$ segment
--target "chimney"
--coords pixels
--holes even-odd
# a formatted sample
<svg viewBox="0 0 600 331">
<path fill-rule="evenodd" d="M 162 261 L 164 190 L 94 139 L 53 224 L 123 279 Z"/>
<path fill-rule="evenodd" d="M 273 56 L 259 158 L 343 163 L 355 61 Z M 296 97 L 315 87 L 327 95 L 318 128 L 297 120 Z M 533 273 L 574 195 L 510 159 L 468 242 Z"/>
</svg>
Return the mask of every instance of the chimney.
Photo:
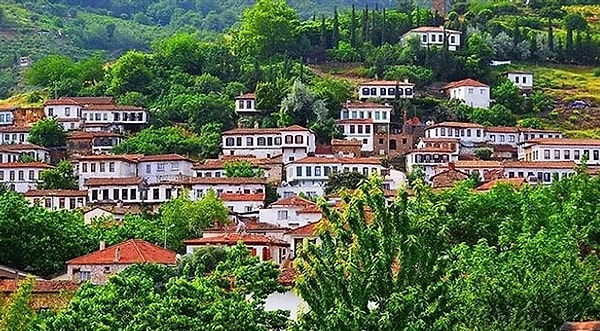
<svg viewBox="0 0 600 331">
<path fill-rule="evenodd" d="M 121 252 L 120 247 L 117 247 L 115 251 L 114 263 L 115 262 L 119 262 L 121 257 Z"/>
<path fill-rule="evenodd" d="M 448 168 L 451 170 L 455 170 L 455 163 L 453 162 L 448 162 Z"/>
<path fill-rule="evenodd" d="M 404 81 L 404 83 L 409 83 L 409 79 L 407 78 L 405 78 Z"/>
<path fill-rule="evenodd" d="M 103 239 L 101 242 L 100 240 L 99 246 L 99 250 L 101 251 L 105 249 L 106 247 L 106 243 Z"/>
<path fill-rule="evenodd" d="M 118 200 L 116 204 L 116 207 L 123 207 L 123 202 L 120 200 Z"/>
<path fill-rule="evenodd" d="M 257 129 L 259 128 L 259 123 L 257 122 L 254 123 L 254 128 Z"/>
</svg>

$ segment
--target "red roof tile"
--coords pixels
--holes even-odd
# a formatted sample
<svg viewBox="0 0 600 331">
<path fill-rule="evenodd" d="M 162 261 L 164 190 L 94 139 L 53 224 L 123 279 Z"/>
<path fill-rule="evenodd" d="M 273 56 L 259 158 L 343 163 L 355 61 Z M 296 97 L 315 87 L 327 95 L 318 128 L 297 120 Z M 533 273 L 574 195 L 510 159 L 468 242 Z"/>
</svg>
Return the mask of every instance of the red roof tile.
<svg viewBox="0 0 600 331">
<path fill-rule="evenodd" d="M 255 93 L 246 93 L 236 97 L 235 99 L 255 99 L 256 97 Z"/>
<path fill-rule="evenodd" d="M 452 82 L 451 82 L 444 86 L 443 89 L 451 89 L 461 87 L 489 87 L 489 86 L 476 80 L 469 78 L 458 81 Z"/>
<path fill-rule="evenodd" d="M 219 197 L 222 201 L 226 202 L 227 201 L 231 202 L 248 201 L 263 202 L 265 199 L 265 194 L 263 193 L 248 194 L 240 193 L 222 193 Z"/>
<path fill-rule="evenodd" d="M 294 229 L 286 233 L 289 235 L 296 236 L 315 236 L 317 227 L 320 222 L 320 221 L 316 222 L 309 223 L 305 225 Z"/>
<path fill-rule="evenodd" d="M 191 162 L 193 161 L 188 158 L 178 154 L 163 154 L 159 155 L 154 155 L 144 156 L 137 161 L 142 162 L 151 162 L 170 161 L 187 161 Z"/>
<path fill-rule="evenodd" d="M 439 127 L 464 128 L 484 128 L 484 126 L 479 124 L 473 123 L 459 122 L 455 122 L 445 121 L 447 122 L 443 122 L 435 124 L 427 128 L 427 129 Z"/>
<path fill-rule="evenodd" d="M 12 163 L 0 163 L 0 168 L 30 168 L 49 169 L 54 168 L 54 167 L 48 164 L 40 162 L 14 162 Z"/>
<path fill-rule="evenodd" d="M 289 227 L 282 227 L 276 224 L 265 222 L 249 221 L 244 223 L 246 232 L 260 232 L 271 231 L 276 232 L 289 230 Z M 227 225 L 219 226 L 211 228 L 204 230 L 204 232 L 217 233 L 221 232 L 228 233 L 234 232 L 237 228 L 237 224 Z"/>
<path fill-rule="evenodd" d="M 412 148 L 411 153 L 428 152 L 448 153 L 457 153 L 457 152 L 456 148 L 445 147 L 441 147 L 425 146 L 425 147 L 413 149 Z"/>
<path fill-rule="evenodd" d="M 86 179 L 84 185 L 89 187 L 100 186 L 125 186 L 138 185 L 142 182 L 142 178 L 138 177 L 112 177 L 110 178 L 90 178 Z"/>
<path fill-rule="evenodd" d="M 333 150 L 332 146 L 328 145 L 316 145 L 315 150 L 315 154 L 318 155 L 329 155 L 333 154 Z M 362 143 L 361 144 L 362 146 Z"/>
<path fill-rule="evenodd" d="M 87 197 L 88 193 L 86 190 L 58 190 L 30 190 L 24 193 L 25 198 L 26 197 L 81 197 Z"/>
<path fill-rule="evenodd" d="M 81 156 L 76 158 L 77 161 L 98 161 L 117 160 L 132 163 L 136 163 L 145 156 L 142 154 L 100 154 L 102 155 L 97 155 Z"/>
<path fill-rule="evenodd" d="M 311 201 L 295 195 L 291 195 L 291 196 L 284 198 L 272 203 L 270 206 L 297 206 L 304 207 L 313 205 L 317 205 L 315 203 Z"/>
<path fill-rule="evenodd" d="M 371 124 L 373 123 L 373 119 L 368 119 L 364 118 L 366 119 L 342 119 L 336 120 L 336 123 L 341 124 Z"/>
<path fill-rule="evenodd" d="M 113 132 L 101 131 L 73 131 L 68 134 L 67 139 L 90 139 L 108 137 L 122 137 L 121 135 Z"/>
<path fill-rule="evenodd" d="M 470 168 L 502 168 L 502 163 L 497 161 L 486 161 L 482 160 L 466 161 L 458 160 L 460 161 L 456 161 L 453 163 L 455 169 Z M 447 167 L 449 166 L 444 166 Z"/>
<path fill-rule="evenodd" d="M 103 104 L 88 104 L 85 106 L 85 110 L 91 110 L 118 111 L 144 111 L 145 109 L 141 107 L 126 105 Z"/>
<path fill-rule="evenodd" d="M 288 260 L 282 267 L 280 270 L 279 279 L 278 279 L 280 284 L 286 286 L 293 286 L 295 283 L 296 277 L 298 276 L 298 272 L 293 265 L 292 261 Z"/>
<path fill-rule="evenodd" d="M 3 126 L 5 127 L 0 127 L 0 132 L 3 133 L 29 133 L 31 129 L 31 126 Z"/>
<path fill-rule="evenodd" d="M 172 265 L 176 264 L 176 253 L 145 241 L 143 240 L 132 239 L 83 256 L 72 259 L 66 262 L 67 265 L 95 265 L 118 264 L 153 263 Z"/>
<path fill-rule="evenodd" d="M 286 127 L 278 129 L 281 131 L 309 131 L 308 129 L 303 127 L 299 125 L 293 125 Z"/>
<path fill-rule="evenodd" d="M 519 133 L 519 129 L 516 127 L 510 127 L 496 126 L 494 127 L 487 127 L 486 130 L 487 132 L 496 133 L 515 133 L 515 134 Z"/>
<path fill-rule="evenodd" d="M 247 245 L 257 245 L 280 246 L 291 246 L 288 242 L 282 240 L 267 236 L 255 234 L 229 233 L 224 234 L 212 237 L 200 238 L 184 240 L 184 245 L 209 245 L 213 244 L 218 245 L 236 245 L 239 241 Z"/>
<path fill-rule="evenodd" d="M 414 84 L 409 82 L 400 81 L 386 80 L 373 80 L 375 81 L 371 81 L 359 84 L 361 86 L 414 86 Z"/>
<path fill-rule="evenodd" d="M 69 98 L 80 104 L 114 104 L 115 102 L 114 98 L 112 97 L 71 97 Z"/>
<path fill-rule="evenodd" d="M 332 139 L 331 144 L 333 146 L 361 146 L 362 144 L 362 142 L 357 139 Z"/>
<path fill-rule="evenodd" d="M 227 131 L 226 131 L 221 134 L 225 136 L 228 135 L 247 135 L 268 134 L 279 134 L 281 129 L 277 128 L 237 128 Z"/>
<path fill-rule="evenodd" d="M 349 102 L 351 103 L 346 103 L 342 104 L 342 107 L 346 109 L 366 108 L 373 109 L 390 109 L 394 108 L 390 105 L 386 104 L 382 104 L 371 102 Z"/>
<path fill-rule="evenodd" d="M 600 147 L 600 139 L 584 139 L 562 138 L 540 138 L 538 139 L 529 140 L 527 143 L 533 143 L 543 145 L 564 146 L 568 145 L 569 146 L 591 146 Z"/>
<path fill-rule="evenodd" d="M 476 190 L 481 191 L 486 191 L 490 190 L 494 187 L 499 184 L 506 184 L 519 188 L 528 182 L 523 178 L 504 178 L 502 179 L 493 180 L 491 181 L 483 184 L 476 188 Z"/>
<path fill-rule="evenodd" d="M 63 280 L 59 281 L 47 280 L 36 280 L 32 293 L 51 293 L 70 292 L 74 292 L 78 289 L 79 285 L 78 283 L 71 281 Z M 0 292 L 7 293 L 11 293 L 16 291 L 18 283 L 13 279 L 5 279 L 0 281 Z"/>
<path fill-rule="evenodd" d="M 24 144 L 0 144 L 0 151 L 9 152 L 14 151 L 35 150 L 43 150 L 47 151 L 50 150 L 46 148 L 38 145 L 26 143 Z"/>
<path fill-rule="evenodd" d="M 53 106 L 66 105 L 79 106 L 80 104 L 76 101 L 71 98 L 62 97 L 58 99 L 51 99 L 47 100 L 44 104 L 46 106 Z"/>
</svg>

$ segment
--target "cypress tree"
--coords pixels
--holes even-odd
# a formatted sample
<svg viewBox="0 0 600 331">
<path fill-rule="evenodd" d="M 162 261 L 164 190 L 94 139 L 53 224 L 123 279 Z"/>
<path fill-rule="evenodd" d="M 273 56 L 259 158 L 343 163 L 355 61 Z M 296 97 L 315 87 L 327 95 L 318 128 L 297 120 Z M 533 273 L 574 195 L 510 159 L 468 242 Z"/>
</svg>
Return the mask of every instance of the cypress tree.
<svg viewBox="0 0 600 331">
<path fill-rule="evenodd" d="M 333 27 L 332 36 L 332 48 L 336 49 L 338 45 L 339 39 L 339 22 L 337 9 L 338 8 L 334 7 Z"/>
<path fill-rule="evenodd" d="M 369 40 L 369 22 L 368 3 L 364 8 L 361 22 L 362 26 L 361 37 L 363 42 Z"/>
<path fill-rule="evenodd" d="M 572 59 L 573 55 L 573 30 L 570 26 L 566 26 L 566 37 L 565 52 L 565 56 L 570 59 Z"/>
<path fill-rule="evenodd" d="M 553 52 L 554 50 L 554 40 L 552 22 L 552 20 L 549 16 L 548 21 L 548 48 L 550 52 Z"/>
<path fill-rule="evenodd" d="M 377 37 L 377 30 L 376 21 L 377 11 L 375 10 L 373 10 L 371 16 L 371 25 L 370 30 L 371 42 L 373 45 L 377 45 L 379 41 L 379 40 Z"/>
<path fill-rule="evenodd" d="M 385 44 L 387 41 L 387 28 L 386 15 L 386 11 L 384 7 L 383 9 L 382 15 L 381 30 L 381 45 Z"/>
<path fill-rule="evenodd" d="M 320 42 L 320 44 L 321 48 L 326 49 L 327 47 L 326 32 L 325 19 L 324 15 L 322 15 L 321 20 Z"/>
<path fill-rule="evenodd" d="M 350 29 L 350 43 L 352 47 L 356 47 L 356 17 L 355 6 L 356 5 L 352 4 L 351 14 Z"/>
</svg>

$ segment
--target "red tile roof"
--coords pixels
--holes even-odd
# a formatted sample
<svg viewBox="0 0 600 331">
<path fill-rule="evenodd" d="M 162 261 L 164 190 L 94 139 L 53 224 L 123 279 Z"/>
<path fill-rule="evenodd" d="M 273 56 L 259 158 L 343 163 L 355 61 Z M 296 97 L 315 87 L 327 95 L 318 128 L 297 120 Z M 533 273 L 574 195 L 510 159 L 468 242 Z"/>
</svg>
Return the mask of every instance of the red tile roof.
<svg viewBox="0 0 600 331">
<path fill-rule="evenodd" d="M 454 162 L 454 168 L 458 169 L 465 168 L 502 168 L 502 163 L 498 161 L 486 161 L 482 160 L 466 161 L 459 160 Z"/>
<path fill-rule="evenodd" d="M 451 82 L 444 86 L 443 89 L 451 89 L 461 87 L 489 87 L 489 86 L 476 80 L 469 78 L 458 81 L 452 82 Z"/>
<path fill-rule="evenodd" d="M 527 183 L 527 181 L 523 178 L 505 178 L 501 179 L 493 180 L 491 181 L 483 184 L 476 188 L 477 191 L 486 191 L 490 190 L 494 187 L 499 184 L 507 184 L 513 186 L 517 188 L 521 188 L 523 185 Z"/>
<path fill-rule="evenodd" d="M 69 98 L 80 104 L 114 104 L 115 102 L 113 97 L 71 97 Z"/>
<path fill-rule="evenodd" d="M 322 164 L 341 163 L 342 165 L 349 164 L 357 164 L 361 165 L 365 164 L 374 165 L 381 165 L 381 159 L 374 157 L 332 157 L 308 156 L 293 162 L 290 164 Z"/>
<path fill-rule="evenodd" d="M 318 225 L 321 221 L 319 221 L 315 222 L 309 223 L 303 226 L 299 227 L 287 232 L 286 234 L 294 236 L 315 236 Z"/>
<path fill-rule="evenodd" d="M 55 106 L 64 105 L 79 106 L 80 104 L 71 98 L 62 97 L 58 99 L 51 99 L 47 100 L 44 104 L 46 106 Z"/>
<path fill-rule="evenodd" d="M 331 144 L 333 146 L 361 146 L 362 144 L 362 142 L 356 139 L 332 139 Z"/>
<path fill-rule="evenodd" d="M 101 131 L 73 131 L 68 134 L 67 139 L 89 139 L 107 137 L 122 137 L 121 135 L 113 132 Z"/>
<path fill-rule="evenodd" d="M 101 209 L 114 215 L 115 215 L 138 214 L 142 212 L 142 208 L 139 204 L 136 204 L 132 205 L 122 206 L 108 205 L 96 206 L 88 209 L 87 208 L 86 213 L 91 211 L 95 209 Z"/>
<path fill-rule="evenodd" d="M 132 163 L 136 163 L 145 156 L 142 154 L 100 154 L 102 155 L 97 155 L 81 156 L 74 159 L 80 161 L 100 161 L 117 160 Z"/>
<path fill-rule="evenodd" d="M 318 206 L 314 205 L 310 205 L 296 211 L 297 214 L 322 214 L 322 210 Z"/>
<path fill-rule="evenodd" d="M 425 146 L 425 147 L 413 149 L 412 148 L 411 153 L 428 152 L 448 153 L 455 153 L 457 152 L 456 148 L 445 147 L 441 147 Z"/>
<path fill-rule="evenodd" d="M 492 147 L 494 152 L 504 152 L 517 153 L 517 148 L 514 146 L 507 144 L 493 144 Z"/>
<path fill-rule="evenodd" d="M 291 230 L 287 227 L 282 227 L 276 224 L 265 222 L 251 221 L 247 221 L 249 222 L 244 222 L 246 232 L 263 232 L 270 231 L 275 232 L 286 231 Z M 234 232 L 237 228 L 237 224 L 227 225 L 219 226 L 211 228 L 204 230 L 204 232 L 217 233 L 223 232 L 228 233 Z"/>
<path fill-rule="evenodd" d="M 400 81 L 386 80 L 373 80 L 375 81 L 371 81 L 359 84 L 361 86 L 414 86 L 414 84 L 409 82 Z"/>
<path fill-rule="evenodd" d="M 151 162 L 170 161 L 187 161 L 191 162 L 193 161 L 188 158 L 178 154 L 163 154 L 159 155 L 152 155 L 144 156 L 137 161 L 140 162 Z"/>
<path fill-rule="evenodd" d="M 336 123 L 341 124 L 371 124 L 373 123 L 373 119 L 367 118 L 369 119 L 364 118 L 366 119 L 342 119 L 336 120 Z"/>
<path fill-rule="evenodd" d="M 31 128 L 31 126 L 3 126 L 5 127 L 0 127 L 0 132 L 3 133 L 26 133 L 30 132 Z"/>
<path fill-rule="evenodd" d="M 222 193 L 219 197 L 222 201 L 237 202 L 249 201 L 262 202 L 265 200 L 265 194 L 263 193 L 248 194 L 240 193 Z"/>
<path fill-rule="evenodd" d="M 132 239 L 83 256 L 72 259 L 66 262 L 67 265 L 98 265 L 121 264 L 149 263 L 153 263 L 171 265 L 175 265 L 176 261 L 176 253 L 145 241 L 144 240 Z"/>
<path fill-rule="evenodd" d="M 420 138 L 420 142 L 421 141 L 425 143 L 458 143 L 460 139 L 456 138 L 457 139 L 449 138 Z"/>
<path fill-rule="evenodd" d="M 584 139 L 562 138 L 540 138 L 538 139 L 529 140 L 528 143 L 533 143 L 543 145 L 564 146 L 568 145 L 569 146 L 589 146 L 600 147 L 600 139 Z"/>
<path fill-rule="evenodd" d="M 295 195 L 291 195 L 291 196 L 284 198 L 272 203 L 270 206 L 298 206 L 303 207 L 315 205 L 315 203 L 311 201 Z"/>
<path fill-rule="evenodd" d="M 59 281 L 47 280 L 36 280 L 32 293 L 51 293 L 70 292 L 74 292 L 78 289 L 79 285 L 78 283 L 71 281 L 63 280 Z M 0 281 L 0 292 L 5 293 L 10 293 L 15 292 L 18 287 L 18 283 L 13 279 L 5 279 Z"/>
<path fill-rule="evenodd" d="M 427 128 L 427 129 L 439 127 L 464 128 L 484 128 L 484 126 L 479 124 L 473 123 L 459 122 L 455 122 L 445 121 L 447 122 L 443 122 L 435 124 Z"/>
<path fill-rule="evenodd" d="M 32 168 L 45 169 L 49 169 L 54 168 L 54 167 L 48 164 L 40 162 L 15 162 L 11 163 L 0 163 L 0 168 Z"/>
<path fill-rule="evenodd" d="M 236 97 L 235 99 L 255 99 L 256 97 L 255 93 L 246 93 Z"/>
<path fill-rule="evenodd" d="M 282 267 L 280 270 L 279 279 L 278 279 L 280 284 L 286 286 L 293 286 L 295 283 L 296 277 L 298 276 L 298 272 L 293 265 L 292 261 L 288 260 Z"/>
<path fill-rule="evenodd" d="M 24 193 L 24 197 L 87 197 L 88 193 L 86 190 L 63 190 L 60 189 L 56 190 L 30 190 Z"/>
<path fill-rule="evenodd" d="M 50 150 L 46 148 L 38 145 L 26 143 L 24 144 L 0 144 L 0 151 L 7 152 L 15 151 L 34 150 L 43 150 L 47 151 Z"/>
<path fill-rule="evenodd" d="M 229 135 L 248 135 L 269 134 L 279 134 L 281 129 L 277 128 L 237 128 L 228 131 L 222 132 L 223 137 L 224 136 Z"/>
<path fill-rule="evenodd" d="M 505 161 L 504 164 L 505 168 L 519 168 L 542 169 L 572 169 L 576 166 L 575 162 L 571 161 L 533 161 L 529 162 L 525 161 Z"/>
<path fill-rule="evenodd" d="M 283 246 L 286 247 L 291 245 L 288 242 L 268 236 L 256 234 L 228 233 L 217 236 L 184 240 L 184 245 L 209 245 L 213 244 L 218 245 L 236 245 L 239 241 L 247 245 Z"/>
<path fill-rule="evenodd" d="M 110 111 L 144 111 L 145 109 L 141 107 L 126 105 L 104 104 L 88 104 L 85 106 L 85 110 L 89 110 Z"/>
<path fill-rule="evenodd" d="M 315 154 L 318 155 L 329 155 L 333 154 L 333 150 L 332 146 L 328 145 L 316 145 L 315 150 Z M 362 143 L 361 144 L 362 146 Z"/>
<path fill-rule="evenodd" d="M 309 131 L 308 129 L 303 127 L 299 125 L 293 125 L 286 127 L 278 129 L 281 131 Z"/>
<path fill-rule="evenodd" d="M 519 133 L 519 129 L 516 127 L 510 127 L 496 126 L 494 127 L 487 127 L 486 130 L 487 132 L 496 133 Z"/>
<path fill-rule="evenodd" d="M 373 102 L 349 102 L 351 103 L 346 103 L 342 104 L 342 107 L 346 109 L 364 108 L 377 109 L 390 109 L 394 108 L 391 105 L 375 103 Z"/>
<path fill-rule="evenodd" d="M 142 183 L 142 178 L 138 177 L 112 177 L 110 178 L 90 178 L 86 179 L 84 185 L 89 187 L 100 186 L 125 186 L 138 185 Z"/>
</svg>

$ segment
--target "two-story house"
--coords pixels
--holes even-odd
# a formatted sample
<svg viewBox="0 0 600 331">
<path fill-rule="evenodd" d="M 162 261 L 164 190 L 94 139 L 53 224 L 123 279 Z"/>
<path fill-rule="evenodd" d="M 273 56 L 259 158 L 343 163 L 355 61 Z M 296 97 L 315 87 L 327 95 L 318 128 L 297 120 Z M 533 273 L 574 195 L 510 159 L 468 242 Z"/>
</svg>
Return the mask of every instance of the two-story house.
<svg viewBox="0 0 600 331">
<path fill-rule="evenodd" d="M 461 45 L 461 32 L 456 30 L 447 29 L 442 26 L 434 27 L 436 26 L 424 26 L 413 29 L 406 33 L 401 38 L 401 42 L 406 43 L 411 38 L 418 38 L 421 46 L 426 48 L 434 46 L 441 47 L 446 46 L 451 51 L 456 51 Z"/>
<path fill-rule="evenodd" d="M 88 199 L 90 203 L 103 203 L 107 204 L 128 203 L 139 203 L 146 200 L 147 188 L 147 184 L 139 177 L 102 177 L 98 178 L 90 178 L 86 179 L 83 185 L 83 189 L 88 191 Z"/>
<path fill-rule="evenodd" d="M 474 123 L 452 122 L 442 122 L 426 127 L 424 135 L 426 138 L 441 139 L 457 139 L 462 147 L 468 150 L 473 148 L 478 144 L 486 142 L 485 127 L 479 124 Z"/>
<path fill-rule="evenodd" d="M 440 165 L 451 162 L 455 162 L 458 160 L 460 149 L 460 143 L 458 138 L 444 138 L 421 138 L 415 149 L 406 154 L 406 169 L 408 173 L 415 171 L 418 166 L 425 173 L 425 179 L 428 180 L 436 174 L 436 168 Z"/>
<path fill-rule="evenodd" d="M 522 92 L 529 93 L 533 91 L 533 73 L 524 71 L 509 71 L 504 73 L 505 77 L 510 81 L 516 85 Z"/>
<path fill-rule="evenodd" d="M 138 177 L 138 160 L 143 157 L 143 155 L 137 154 L 126 154 L 122 155 L 97 155 L 81 156 L 75 159 L 74 158 L 75 170 L 79 178 L 79 187 L 83 189 L 88 179 L 97 179 L 104 178 L 108 179 L 119 178 L 127 178 Z"/>
<path fill-rule="evenodd" d="M 27 143 L 29 138 L 29 133 L 32 127 L 26 126 L 5 126 L 0 128 L 0 144 L 22 144 Z"/>
<path fill-rule="evenodd" d="M 443 89 L 450 98 L 458 100 L 471 107 L 488 109 L 490 105 L 490 87 L 487 85 L 476 80 L 468 78 L 458 81 L 452 82 L 444 86 Z"/>
<path fill-rule="evenodd" d="M 84 125 L 85 128 L 91 130 L 102 130 L 106 128 L 119 131 L 127 130 L 132 131 L 139 131 L 147 124 L 149 120 L 147 111 L 143 108 L 135 106 L 110 104 L 89 104 L 84 107 L 82 112 Z"/>
<path fill-rule="evenodd" d="M 194 164 L 192 160 L 183 156 L 176 154 L 166 154 L 162 155 L 158 155 L 144 156 L 138 159 L 138 168 L 137 172 L 140 177 L 143 177 L 147 184 L 151 184 L 168 181 L 174 181 L 182 177 L 188 177 L 192 176 L 192 168 Z"/>
<path fill-rule="evenodd" d="M 340 113 L 340 118 L 337 122 L 346 139 L 351 140 L 359 140 L 362 144 L 361 151 L 366 153 L 385 154 L 389 152 L 389 142 L 387 139 L 387 134 L 390 130 L 390 122 L 392 106 L 385 104 L 380 104 L 369 102 L 347 102 L 343 107 Z M 374 140 L 380 136 L 387 140 L 382 144 L 375 144 Z"/>
<path fill-rule="evenodd" d="M 528 140 L 519 145 L 519 152 L 518 156 L 519 160 L 536 162 L 541 161 L 572 161 L 578 164 L 582 162 L 584 155 L 587 155 L 587 165 L 600 166 L 600 140 L 596 139 L 578 139 L 556 138 L 540 138 L 542 139 Z"/>
<path fill-rule="evenodd" d="M 253 115 L 260 112 L 256 108 L 256 97 L 254 93 L 245 93 L 235 98 L 236 102 L 236 108 L 235 110 L 238 115 Z"/>
<path fill-rule="evenodd" d="M 415 84 L 409 82 L 408 79 L 401 81 L 390 81 L 378 80 L 362 83 L 359 84 L 358 90 L 359 100 L 365 101 L 371 99 L 393 100 L 397 98 L 405 99 L 409 99 L 413 98 Z"/>
<path fill-rule="evenodd" d="M 6 126 L 13 125 L 14 123 L 14 113 L 17 109 L 17 107 L 11 106 L 0 106 L 0 126 Z"/>
<path fill-rule="evenodd" d="M 266 208 L 260 209 L 259 214 L 259 218 L 260 222 L 265 222 L 279 225 L 280 227 L 295 228 L 300 227 L 310 223 L 315 222 L 321 219 L 322 213 L 315 203 L 309 200 L 300 197 L 296 195 L 290 195 L 279 200 L 271 204 Z"/>
<path fill-rule="evenodd" d="M 24 193 L 24 197 L 34 205 L 42 206 L 49 209 L 58 210 L 72 210 L 87 206 L 88 194 L 87 190 L 30 190 Z"/>
<path fill-rule="evenodd" d="M 223 132 L 222 137 L 223 154 L 228 155 L 245 156 L 252 155 L 258 158 L 271 158 L 282 154 L 284 164 L 288 163 L 315 152 L 315 135 L 309 130 L 297 125 L 293 125 L 285 128 L 239 128 Z"/>
<path fill-rule="evenodd" d="M 47 100 L 44 104 L 44 112 L 46 117 L 49 118 L 55 117 L 63 126 L 65 130 L 76 130 L 81 127 L 82 105 L 72 98 L 62 97 L 60 98 Z"/>
<path fill-rule="evenodd" d="M 97 131 L 93 132 L 85 131 L 72 131 L 67 135 L 66 142 L 67 150 L 70 155 L 81 155 L 104 154 L 110 152 L 114 146 L 118 145 L 122 141 L 122 136 L 116 133 L 104 131 Z"/>
<path fill-rule="evenodd" d="M 50 163 L 50 154 L 48 149 L 37 145 L 24 143 L 22 144 L 0 144 L 0 163 L 21 162 L 25 156 L 33 160 L 45 163 Z"/>
<path fill-rule="evenodd" d="M 10 163 L 0 163 L 0 183 L 2 183 L 13 190 L 20 193 L 24 193 L 30 190 L 35 189 L 40 178 L 40 173 L 45 170 L 53 168 L 52 166 L 45 163 L 37 162 L 28 162 L 26 163 L 16 162 Z"/>
</svg>

